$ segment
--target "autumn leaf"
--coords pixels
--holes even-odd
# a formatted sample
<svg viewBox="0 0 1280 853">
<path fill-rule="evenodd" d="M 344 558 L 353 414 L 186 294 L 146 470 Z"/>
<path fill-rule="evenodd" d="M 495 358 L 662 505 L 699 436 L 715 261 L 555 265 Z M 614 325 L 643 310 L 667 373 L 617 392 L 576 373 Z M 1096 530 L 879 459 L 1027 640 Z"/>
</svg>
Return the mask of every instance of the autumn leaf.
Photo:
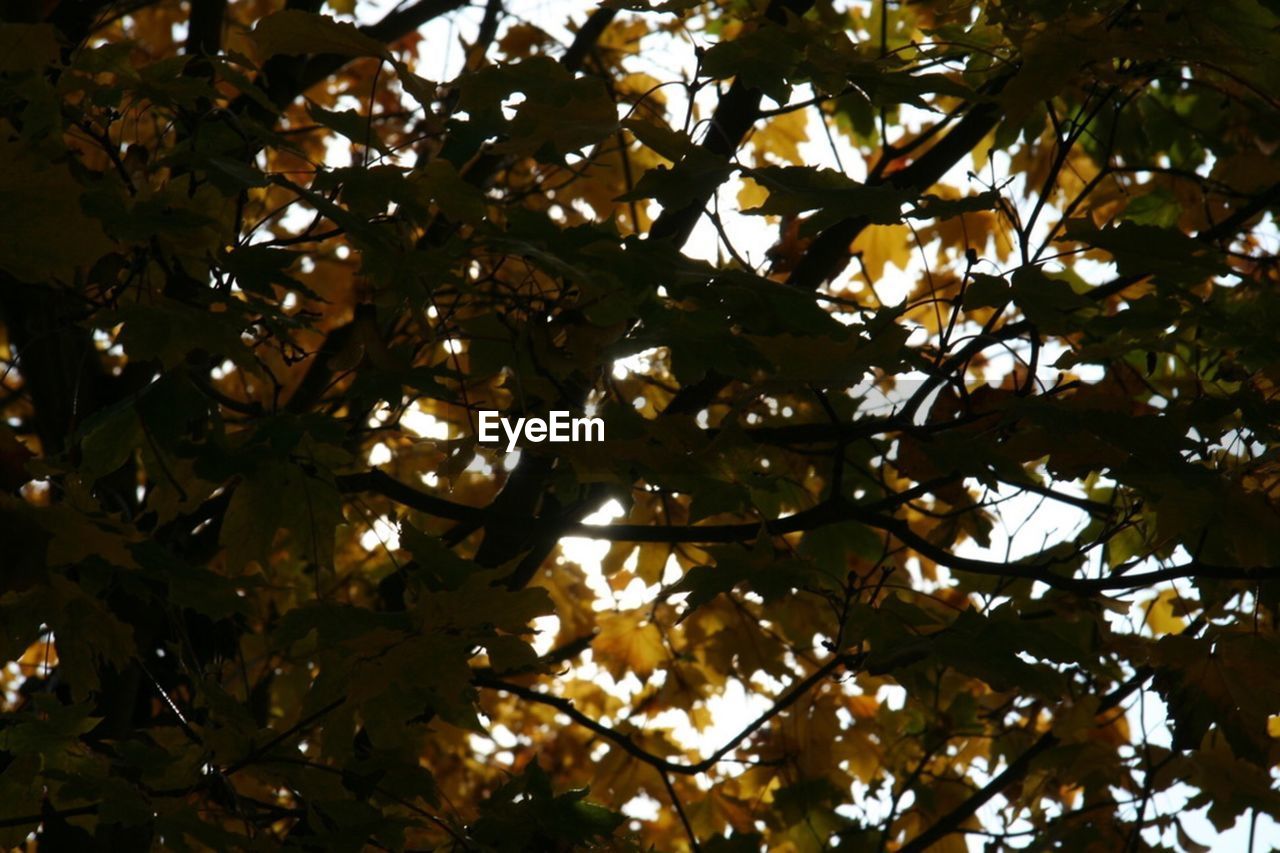
<svg viewBox="0 0 1280 853">
<path fill-rule="evenodd" d="M 592 642 L 592 647 L 616 678 L 620 678 L 627 672 L 634 672 L 642 678 L 651 675 L 667 656 L 660 631 L 641 613 L 632 612 L 615 614 L 599 619 L 600 630 Z"/>
<path fill-rule="evenodd" d="M 853 243 L 851 251 L 859 257 L 867 275 L 873 283 L 879 282 L 884 276 L 886 266 L 891 264 L 900 270 L 905 270 L 909 264 L 912 251 L 912 239 L 910 229 L 904 225 L 886 225 L 866 229 Z"/>
</svg>

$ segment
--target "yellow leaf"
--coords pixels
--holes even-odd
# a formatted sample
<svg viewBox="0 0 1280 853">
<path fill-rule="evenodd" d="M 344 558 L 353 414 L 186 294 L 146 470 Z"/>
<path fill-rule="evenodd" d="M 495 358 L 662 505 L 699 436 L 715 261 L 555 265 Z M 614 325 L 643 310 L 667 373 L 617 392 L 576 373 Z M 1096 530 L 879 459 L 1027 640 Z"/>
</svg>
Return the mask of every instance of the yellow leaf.
<svg viewBox="0 0 1280 853">
<path fill-rule="evenodd" d="M 777 160 L 796 165 L 804 165 L 804 160 L 799 150 L 799 145 L 808 139 L 807 111 L 797 110 L 779 116 L 770 121 L 752 137 L 753 146 L 758 158 Z"/>
<path fill-rule="evenodd" d="M 987 168 L 989 156 L 995 144 L 995 131 L 993 130 L 984 137 L 972 150 L 971 155 L 974 171 L 979 172 Z"/>
<path fill-rule="evenodd" d="M 596 662 L 607 670 L 618 680 L 630 671 L 642 679 L 652 674 L 659 663 L 665 659 L 666 655 L 661 634 L 655 625 L 648 621 L 643 611 L 606 615 L 600 618 L 600 632 L 591 644 Z"/>
<path fill-rule="evenodd" d="M 339 14 L 354 14 L 356 4 L 355 0 L 328 0 L 329 7 Z"/>
<path fill-rule="evenodd" d="M 687 807 L 688 818 L 699 836 L 720 835 L 728 825 L 737 833 L 747 833 L 753 829 L 754 815 L 750 804 L 729 796 L 722 790 L 713 788 L 705 797 Z"/>
<path fill-rule="evenodd" d="M 871 719 L 875 717 L 879 710 L 879 703 L 874 696 L 862 694 L 848 697 L 847 702 L 847 707 L 856 719 Z"/>
<path fill-rule="evenodd" d="M 907 225 L 889 225 L 866 227 L 852 245 L 852 252 L 861 253 L 863 267 L 874 284 L 882 277 L 886 264 L 891 263 L 899 269 L 905 269 L 910 260 L 912 236 Z"/>
<path fill-rule="evenodd" d="M 768 196 L 768 190 L 751 178 L 744 176 L 742 180 L 742 185 L 737 196 L 739 208 L 744 211 L 763 206 Z"/>
<path fill-rule="evenodd" d="M 1133 742 L 1127 718 L 1122 710 L 1114 710 L 1106 713 L 1097 715 L 1095 729 L 1092 738 L 1115 747 L 1124 746 Z"/>
<path fill-rule="evenodd" d="M 1176 590 L 1170 589 L 1162 591 L 1156 598 L 1150 600 L 1145 606 L 1145 623 L 1155 635 L 1178 634 L 1185 628 L 1185 619 L 1176 613 L 1175 608 L 1181 609 L 1181 601 Z"/>
<path fill-rule="evenodd" d="M 636 569 L 636 573 L 646 584 L 651 585 L 661 582 L 669 559 L 671 555 L 671 546 L 658 543 L 645 543 L 640 546 Z"/>
<path fill-rule="evenodd" d="M 639 16 L 617 21 L 605 30 L 599 41 L 599 46 L 604 49 L 633 55 L 639 53 L 641 40 L 649 31 L 648 24 Z"/>
<path fill-rule="evenodd" d="M 1280 738 L 1280 715 L 1273 715 L 1268 718 L 1267 729 L 1269 736 L 1273 738 Z"/>
<path fill-rule="evenodd" d="M 601 562 L 601 569 L 606 578 L 618 573 L 636 549 L 634 543 L 619 542 L 613 544 Z"/>
<path fill-rule="evenodd" d="M 508 59 L 523 58 L 532 55 L 535 49 L 546 43 L 549 39 L 548 34 L 539 27 L 528 23 L 519 23 L 509 28 L 498 43 L 498 47 Z"/>
</svg>

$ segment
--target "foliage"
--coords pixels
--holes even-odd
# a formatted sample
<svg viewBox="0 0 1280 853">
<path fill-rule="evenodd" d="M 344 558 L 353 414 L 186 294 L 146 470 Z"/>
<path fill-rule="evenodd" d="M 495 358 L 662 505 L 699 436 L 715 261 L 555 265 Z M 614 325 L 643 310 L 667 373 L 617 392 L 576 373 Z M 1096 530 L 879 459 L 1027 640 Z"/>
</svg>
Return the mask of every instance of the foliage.
<svg viewBox="0 0 1280 853">
<path fill-rule="evenodd" d="M 961 850 L 970 835 L 999 850 L 1032 839 L 1073 849 L 1198 848 L 1186 814 L 1202 805 L 1217 830 L 1280 813 L 1271 773 L 1280 758 L 1280 574 L 1276 210 L 1280 203 L 1280 9 L 1265 0 L 611 2 L 571 9 L 564 37 L 521 16 L 530 4 L 287 0 L 49 0 L 0 5 L 0 311 L 5 369 L 0 451 L 4 707 L 0 722 L 0 828 L 3 842 L 180 848 L 447 849 Z M 476 443 L 477 410 L 594 412 L 607 423 L 605 443 L 529 444 L 516 455 Z M 450 21 L 466 34 L 448 80 L 436 81 Z M 1172 736 L 1147 725 L 1163 706 Z"/>
</svg>

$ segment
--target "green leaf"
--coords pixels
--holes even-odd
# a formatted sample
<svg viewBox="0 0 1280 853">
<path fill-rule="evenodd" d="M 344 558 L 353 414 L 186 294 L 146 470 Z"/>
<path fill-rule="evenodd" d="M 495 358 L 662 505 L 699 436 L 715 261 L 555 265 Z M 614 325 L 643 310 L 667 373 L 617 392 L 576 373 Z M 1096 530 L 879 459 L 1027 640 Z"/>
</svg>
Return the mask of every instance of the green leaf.
<svg viewBox="0 0 1280 853">
<path fill-rule="evenodd" d="M 575 77 L 547 56 L 537 56 L 522 62 L 488 68 L 465 75 L 458 82 L 460 108 L 497 117 L 499 104 L 513 93 L 522 92 L 525 96 L 507 127 L 507 139 L 494 146 L 496 151 L 515 154 L 531 154 L 556 160 L 600 141 L 619 128 L 617 108 L 601 81 L 594 77 Z"/>
<path fill-rule="evenodd" d="M 481 804 L 481 818 L 469 828 L 472 839 L 489 849 L 505 852 L 538 849 L 555 849 L 559 846 L 579 847 L 611 836 L 626 818 L 587 800 L 589 790 L 580 788 L 555 795 L 548 777 L 535 760 L 529 762 L 521 775 L 506 783 Z"/>
<path fill-rule="evenodd" d="M 808 230 L 815 230 L 825 224 L 849 217 L 864 217 L 873 224 L 897 224 L 903 220 L 902 207 L 908 199 L 908 193 L 889 186 L 865 186 L 833 170 L 791 166 L 741 170 L 770 192 L 763 206 L 751 209 L 750 213 L 794 216 L 808 211 L 819 210 Z"/>
<path fill-rule="evenodd" d="M 733 168 L 728 162 L 701 148 L 694 148 L 682 159 L 671 167 L 660 165 L 645 172 L 636 183 L 632 190 L 617 197 L 618 201 L 637 201 L 651 198 L 656 200 L 667 210 L 678 210 L 693 202 L 707 198 L 732 174 Z"/>
<path fill-rule="evenodd" d="M 1181 213 L 1181 208 L 1172 192 L 1164 188 L 1158 188 L 1152 192 L 1131 199 L 1125 208 L 1122 216 L 1124 220 L 1138 224 L 1152 226 L 1162 229 L 1169 229 L 1177 223 Z"/>
<path fill-rule="evenodd" d="M 930 194 L 926 194 L 920 198 L 915 207 L 906 214 L 906 218 L 921 219 L 947 219 L 967 213 L 995 209 L 1001 197 L 997 190 L 988 190 L 977 194 L 955 199 L 943 198 Z"/>
<path fill-rule="evenodd" d="M 435 203 L 445 215 L 454 220 L 474 224 L 484 219 L 487 209 L 483 195 L 477 187 L 463 179 L 452 164 L 445 160 L 435 159 L 410 176 L 410 182 Z"/>
<path fill-rule="evenodd" d="M 85 425 L 85 434 L 80 447 L 81 454 L 80 473 L 86 482 L 92 482 L 117 469 L 139 448 L 143 441 L 143 426 L 135 408 L 134 401 L 130 399 L 98 413 Z"/>
<path fill-rule="evenodd" d="M 629 119 L 622 124 L 630 132 L 642 143 L 670 161 L 677 162 L 697 148 L 687 134 L 651 122 L 638 119 Z"/>
<path fill-rule="evenodd" d="M 790 80 L 804 52 L 805 40 L 804 34 L 794 29 L 775 26 L 763 26 L 731 40 L 722 41 L 708 49 L 702 57 L 701 70 L 711 77 L 721 79 L 737 77 L 747 85 L 760 90 L 778 103 L 786 103 L 790 95 Z"/>
<path fill-rule="evenodd" d="M 1081 321 L 1076 312 L 1092 310 L 1093 303 L 1084 296 L 1074 291 L 1069 283 L 1061 279 L 1049 277 L 1039 267 L 1025 266 L 1014 271 L 1010 293 L 1013 300 L 1031 322 L 1035 323 L 1042 331 L 1050 333 L 1063 333 L 1078 327 Z"/>
<path fill-rule="evenodd" d="M 1155 275 L 1157 280 L 1172 285 L 1190 285 L 1229 271 L 1214 248 L 1203 242 L 1194 240 L 1178 231 L 1134 222 L 1123 222 L 1113 227 L 1100 229 L 1083 220 L 1071 220 L 1066 229 L 1067 239 L 1083 242 L 1111 253 L 1121 275 Z"/>
</svg>

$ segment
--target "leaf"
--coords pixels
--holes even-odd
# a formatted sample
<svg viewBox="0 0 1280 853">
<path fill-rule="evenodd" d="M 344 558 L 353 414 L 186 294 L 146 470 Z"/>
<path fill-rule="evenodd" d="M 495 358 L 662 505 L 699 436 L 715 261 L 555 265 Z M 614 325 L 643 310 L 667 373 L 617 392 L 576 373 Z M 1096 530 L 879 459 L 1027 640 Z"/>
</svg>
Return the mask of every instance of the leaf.
<svg viewBox="0 0 1280 853">
<path fill-rule="evenodd" d="M 577 789 L 555 794 L 548 777 L 536 760 L 529 762 L 522 773 L 497 790 L 480 805 L 481 818 L 469 828 L 471 837 L 487 849 L 506 851 L 584 847 L 609 836 L 625 821 L 625 817 L 588 801 L 589 789 Z"/>
<path fill-rule="evenodd" d="M 886 265 L 891 264 L 900 269 L 906 269 L 910 261 L 912 250 L 912 235 L 907 225 L 886 225 L 863 229 L 851 247 L 853 252 L 860 256 L 862 265 L 873 284 L 883 278 Z"/>
<path fill-rule="evenodd" d="M 799 146 L 808 141 L 808 112 L 800 110 L 788 112 L 774 118 L 752 136 L 751 141 L 758 157 L 762 162 L 781 161 L 797 167 L 805 162 Z"/>
<path fill-rule="evenodd" d="M 1031 321 L 1046 332 L 1059 333 L 1068 331 L 1078 326 L 1080 322 L 1075 319 L 1075 312 L 1092 309 L 1092 303 L 1084 296 L 1075 292 L 1068 282 L 1050 277 L 1037 267 L 1021 267 L 1014 272 L 1010 290 L 1013 300 Z"/>
<path fill-rule="evenodd" d="M 510 634 L 526 635 L 532 632 L 531 622 L 538 617 L 554 614 L 555 607 L 545 589 L 537 587 L 514 590 L 494 588 L 494 573 L 472 571 L 458 588 L 433 591 L 423 596 L 416 609 L 416 615 L 424 625 L 438 631 L 460 632 L 477 636 L 492 636 L 493 627 Z"/>
<path fill-rule="evenodd" d="M 438 85 L 434 82 L 421 77 L 415 73 L 406 64 L 393 60 L 393 65 L 396 71 L 397 77 L 404 90 L 424 108 L 429 108 L 436 100 Z"/>
<path fill-rule="evenodd" d="M 481 221 L 486 215 L 486 203 L 480 190 L 460 177 L 453 165 L 444 160 L 436 159 L 410 176 L 411 183 L 437 204 L 445 215 L 452 219 L 473 224 Z"/>
<path fill-rule="evenodd" d="M 355 144 L 372 148 L 384 154 L 389 154 L 390 152 L 380 138 L 370 116 L 363 116 L 353 110 L 333 111 L 327 110 L 308 100 L 308 112 L 315 121 L 338 132 Z"/>
<path fill-rule="evenodd" d="M 867 186 L 858 183 L 833 170 L 802 167 L 767 167 L 756 169 L 743 169 L 744 173 L 769 191 L 765 204 L 750 212 L 756 213 L 794 216 L 807 211 L 819 210 L 812 228 L 852 216 L 863 217 L 875 224 L 894 224 L 902 221 L 901 208 L 906 199 L 905 192 L 888 186 Z"/>
<path fill-rule="evenodd" d="M 227 562 L 237 573 L 253 560 L 265 570 L 268 566 L 278 530 L 287 529 L 300 554 L 311 563 L 313 572 L 333 566 L 335 530 L 343 522 L 341 499 L 331 482 L 308 473 L 296 465 L 275 462 L 263 465 L 255 470 L 234 489 L 218 541 L 227 549 Z"/>
<path fill-rule="evenodd" d="M 1011 299 L 1011 291 L 1007 282 L 1002 278 L 981 273 L 972 273 L 970 283 L 965 291 L 963 301 L 963 308 L 967 311 L 984 308 L 1002 309 Z"/>
<path fill-rule="evenodd" d="M 81 443 L 82 460 L 79 473 L 90 483 L 119 468 L 143 443 L 143 427 L 132 400 L 127 400 L 112 408 L 98 413 L 85 426 L 85 435 Z"/>
<path fill-rule="evenodd" d="M 718 42 L 702 55 L 701 71 L 714 78 L 738 77 L 747 85 L 762 91 L 777 103 L 787 103 L 790 91 L 789 81 L 803 53 L 804 35 L 796 29 L 773 26 L 764 26 L 731 40 Z"/>
<path fill-rule="evenodd" d="M 600 141 L 615 131 L 618 125 L 617 110 L 600 83 L 592 78 L 575 78 L 573 82 L 557 88 L 555 92 L 542 90 L 519 107 L 511 125 L 511 141 L 498 144 L 497 150 L 511 153 L 536 152 L 545 147 L 560 155 L 579 151 Z"/>
<path fill-rule="evenodd" d="M 968 213 L 996 209 L 1001 196 L 997 190 L 988 190 L 981 193 L 961 198 L 944 198 L 931 194 L 922 196 L 916 206 L 905 215 L 909 218 L 918 219 L 945 219 Z"/>
<path fill-rule="evenodd" d="M 1158 595 L 1142 605 L 1144 612 L 1144 623 L 1157 636 L 1168 634 L 1178 634 L 1182 632 L 1187 622 L 1178 612 L 1180 608 L 1181 599 L 1176 590 L 1164 590 Z"/>
<path fill-rule="evenodd" d="M 50 576 L 50 626 L 56 632 L 59 669 L 65 675 L 73 699 L 80 702 L 98 690 L 101 683 L 100 672 L 107 668 L 120 672 L 136 652 L 133 631 L 105 606 L 103 602 L 89 595 L 76 584 L 61 576 Z"/>
<path fill-rule="evenodd" d="M 213 314 L 174 301 L 158 300 L 152 305 L 135 304 L 127 306 L 109 317 L 112 322 L 123 323 L 119 340 L 131 359 L 141 362 L 156 360 L 164 367 L 171 368 L 183 363 L 191 352 L 202 349 L 211 353 L 217 353 L 248 373 L 258 373 L 260 368 L 241 338 L 242 329 L 235 315 L 229 313 Z"/>
<path fill-rule="evenodd" d="M 695 8 L 700 4 L 701 0 L 664 0 L 655 5 L 651 0 L 605 0 L 600 4 L 602 8 L 625 10 L 640 12 L 679 13 Z"/>
<path fill-rule="evenodd" d="M 49 24 L 6 23 L 0 24 L 0 72 L 16 72 L 37 70 L 57 61 L 59 52 L 55 28 Z"/>
<path fill-rule="evenodd" d="M 1132 199 L 1124 208 L 1123 219 L 1141 225 L 1148 225 L 1167 230 L 1176 224 L 1181 213 L 1176 197 L 1165 188 L 1157 188 L 1155 191 Z"/>
<path fill-rule="evenodd" d="M 53 754 L 72 747 L 77 737 L 92 731 L 102 718 L 92 717 L 92 706 L 88 703 L 64 705 L 57 702 L 49 695 L 36 695 L 34 702 L 40 711 L 39 715 L 31 715 L 17 721 L 6 730 L 5 741 L 6 751 L 18 755 L 30 755 Z"/>
<path fill-rule="evenodd" d="M 690 151 L 687 156 L 671 167 L 660 165 L 645 172 L 636 183 L 634 189 L 618 196 L 617 201 L 635 201 L 654 198 L 666 209 L 675 210 L 680 209 L 693 202 L 707 197 L 732 174 L 732 168 L 726 161 L 698 147 Z"/>
<path fill-rule="evenodd" d="M 0 269 L 22 281 L 39 282 L 52 278 L 69 280 L 77 268 L 91 264 L 113 248 L 98 221 L 85 215 L 81 202 L 83 191 L 66 167 L 41 160 L 37 154 L 16 140 L 11 127 L 0 121 L 0 157 L 8 165 L 0 177 L 0 230 L 6 237 L 0 241 Z"/>
<path fill-rule="evenodd" d="M 696 566 L 689 570 L 670 590 L 674 593 L 687 593 L 685 600 L 686 614 L 698 609 L 722 593 L 729 592 L 748 577 L 749 573 L 740 570 L 747 568 L 742 564 L 732 565 Z"/>
<path fill-rule="evenodd" d="M 1158 666 L 1155 683 L 1168 706 L 1174 725 L 1173 749 L 1197 749 L 1211 728 L 1219 729 L 1236 756 L 1261 767 L 1268 766 L 1268 720 L 1280 700 L 1280 692 L 1263 675 L 1280 662 L 1280 656 L 1273 647 L 1249 635 L 1228 636 L 1215 643 L 1191 637 L 1167 635 L 1158 640 L 1153 658 Z"/>
<path fill-rule="evenodd" d="M 1111 228 L 1100 229 L 1080 220 L 1072 220 L 1067 224 L 1067 239 L 1080 241 L 1107 251 L 1113 256 L 1121 275 L 1155 275 L 1158 280 L 1173 285 L 1190 285 L 1212 276 L 1226 274 L 1228 270 L 1214 249 L 1175 230 L 1131 222 L 1123 222 Z"/>
<path fill-rule="evenodd" d="M 686 134 L 650 122 L 638 119 L 629 119 L 623 122 L 623 126 L 629 131 L 642 143 L 669 161 L 676 162 L 693 152 L 697 148 Z"/>
<path fill-rule="evenodd" d="M 390 59 L 389 55 L 382 43 L 364 34 L 352 24 L 336 21 L 330 17 L 287 8 L 259 20 L 251 35 L 264 60 L 276 55 L 332 54 L 350 57 L 375 57 Z"/>
<path fill-rule="evenodd" d="M 630 672 L 643 679 L 652 674 L 667 657 L 661 634 L 655 625 L 646 619 L 643 613 L 633 611 L 602 616 L 599 621 L 600 631 L 592 642 L 592 648 L 615 679 L 620 679 Z"/>
<path fill-rule="evenodd" d="M 241 246 L 230 252 L 224 253 L 220 263 L 234 276 L 241 289 L 268 296 L 273 295 L 272 285 L 277 284 L 307 293 L 305 286 L 286 272 L 301 258 L 298 254 L 287 250 L 253 246 Z"/>
<path fill-rule="evenodd" d="M 743 176 L 742 181 L 742 186 L 737 196 L 738 205 L 745 212 L 750 212 L 758 210 L 764 205 L 768 197 L 768 190 L 749 176 Z"/>
<path fill-rule="evenodd" d="M 522 62 L 484 69 L 465 75 L 458 82 L 460 92 L 459 105 L 462 109 L 485 111 L 492 114 L 502 99 L 521 91 L 525 96 L 507 127 L 508 138 L 495 146 L 495 150 L 505 153 L 532 154 L 559 160 L 566 154 L 576 152 L 614 133 L 619 126 L 617 109 L 600 80 L 592 77 L 574 77 L 557 63 L 544 56 L 536 56 Z"/>
<path fill-rule="evenodd" d="M 964 610 L 952 625 L 947 635 L 939 637 L 938 657 L 961 671 L 979 678 L 999 692 L 1017 690 L 1045 696 L 1056 696 L 1062 685 L 1061 676 L 1052 668 L 1029 663 L 1020 658 L 1019 636 L 993 620 L 984 619 L 971 610 Z"/>
</svg>

